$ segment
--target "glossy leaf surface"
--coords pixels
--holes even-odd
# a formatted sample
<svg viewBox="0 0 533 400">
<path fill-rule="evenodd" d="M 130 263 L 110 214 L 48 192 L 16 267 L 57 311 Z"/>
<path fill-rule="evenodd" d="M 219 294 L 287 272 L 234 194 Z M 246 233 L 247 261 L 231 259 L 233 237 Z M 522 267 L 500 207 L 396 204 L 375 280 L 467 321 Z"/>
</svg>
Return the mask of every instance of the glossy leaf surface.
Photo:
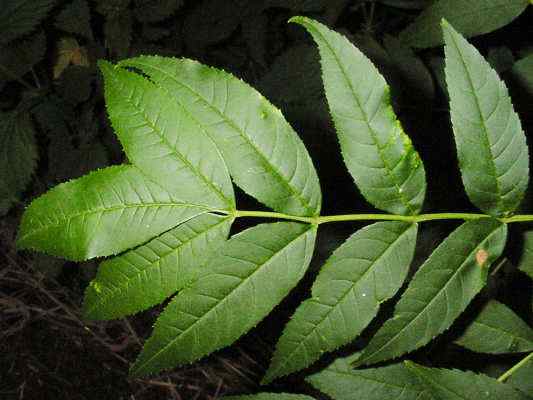
<svg viewBox="0 0 533 400">
<path fill-rule="evenodd" d="M 523 197 L 529 180 L 529 159 L 525 136 L 518 116 L 514 110 L 505 84 L 478 51 L 447 23 L 443 21 L 446 63 L 445 71 L 450 101 L 450 110 L 463 184 L 470 200 L 480 209 L 493 216 L 501 216 L 512 212 L 517 208 Z"/>
<path fill-rule="evenodd" d="M 460 32 L 466 37 L 470 37 L 490 32 L 508 24 L 524 11 L 528 4 L 528 0 L 437 0 L 430 5 L 417 17 L 413 23 L 400 33 L 400 39 L 414 47 L 423 48 L 437 46 L 443 43 L 440 22 L 442 18 L 447 19 Z"/>
<path fill-rule="evenodd" d="M 414 252 L 417 233 L 417 225 L 400 222 L 381 222 L 367 226 L 354 234 L 332 254 L 323 267 L 312 288 L 312 298 L 305 301 L 300 305 L 286 327 L 278 343 L 269 369 L 263 381 L 268 382 L 277 377 L 282 376 L 306 367 L 315 361 L 324 353 L 335 349 L 355 339 L 375 316 L 381 303 L 392 297 L 401 286 L 407 274 Z"/>
<path fill-rule="evenodd" d="M 394 315 L 381 327 L 365 349 L 358 364 L 363 365 L 398 357 L 403 354 L 414 350 L 426 344 L 436 336 L 446 330 L 463 311 L 477 293 L 482 289 L 486 282 L 488 268 L 492 262 L 500 256 L 505 245 L 507 232 L 507 226 L 494 219 L 480 219 L 466 222 L 449 235 L 437 248 L 420 268 L 412 279 L 395 308 Z"/>
<path fill-rule="evenodd" d="M 202 214 L 166 232 L 147 243 L 110 260 L 105 261 L 100 265 L 97 276 L 88 287 L 85 294 L 84 312 L 85 318 L 98 319 L 112 319 L 138 312 L 161 302 L 191 282 L 209 258 L 226 240 L 232 222 L 231 218 L 208 214 Z"/>
<path fill-rule="evenodd" d="M 215 69 L 187 59 L 177 59 L 148 56 L 143 56 L 122 61 L 119 65 L 137 68 L 148 75 L 155 83 L 169 92 L 174 98 L 194 119 L 197 126 L 206 131 L 220 149 L 235 183 L 247 193 L 274 210 L 295 215 L 318 215 L 321 204 L 321 193 L 317 175 L 311 160 L 302 142 L 287 122 L 279 110 L 272 105 L 260 94 L 241 80 L 223 71 Z"/>
<path fill-rule="evenodd" d="M 405 133 L 392 108 L 390 98 L 390 90 L 384 79 L 367 57 L 344 37 L 313 20 L 303 17 L 295 17 L 290 20 L 305 27 L 318 45 L 321 61 L 324 86 L 329 107 L 337 133 L 345 164 L 362 194 L 371 204 L 380 209 L 397 214 L 416 214 L 420 211 L 425 196 L 426 184 L 424 167 L 409 138 Z"/>
<path fill-rule="evenodd" d="M 234 236 L 223 245 L 220 250 L 205 267 L 196 281 L 176 295 L 160 316 L 154 327 L 154 331 L 131 370 L 133 377 L 151 373 L 180 364 L 192 362 L 214 351 L 232 343 L 263 319 L 288 293 L 297 283 L 304 274 L 312 256 L 317 228 L 306 224 L 283 222 L 282 223 L 262 224 L 244 231 Z"/>
<path fill-rule="evenodd" d="M 148 176 L 172 193 L 177 194 L 186 201 L 200 203 L 215 209 L 230 209 L 235 207 L 231 182 L 223 160 L 214 143 L 197 125 L 188 113 L 167 92 L 140 75 L 101 61 L 99 64 L 105 79 L 105 96 L 109 117 L 129 160 Z"/>
<path fill-rule="evenodd" d="M 207 211 L 205 207 L 185 202 L 175 198 L 160 186 L 148 179 L 136 167 L 124 165 L 111 167 L 93 172 L 78 179 L 58 185 L 31 203 L 23 216 L 17 242 L 18 248 L 39 250 L 49 254 L 75 260 L 85 260 L 95 257 L 112 255 L 141 244 L 177 225 Z"/>
<path fill-rule="evenodd" d="M 498 354 L 533 351 L 533 330 L 518 316 L 513 311 L 503 304 L 494 300 L 490 300 L 464 332 L 455 342 L 456 343 L 470 350 L 482 353 Z"/>
<path fill-rule="evenodd" d="M 468 371 L 464 371 L 434 368 L 429 368 L 410 362 L 406 362 L 407 368 L 417 375 L 424 385 L 428 388 L 431 395 L 435 400 L 469 400 L 473 399 L 502 400 L 525 400 L 528 398 L 512 388 L 512 386 L 501 383 L 496 380 L 485 375 L 475 373 Z"/>
</svg>

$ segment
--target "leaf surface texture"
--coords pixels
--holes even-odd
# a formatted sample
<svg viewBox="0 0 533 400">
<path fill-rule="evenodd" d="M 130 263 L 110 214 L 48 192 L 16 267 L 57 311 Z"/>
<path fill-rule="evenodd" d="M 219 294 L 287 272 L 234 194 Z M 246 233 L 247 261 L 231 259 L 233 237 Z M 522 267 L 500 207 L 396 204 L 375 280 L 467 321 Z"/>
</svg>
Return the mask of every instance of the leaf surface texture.
<svg viewBox="0 0 533 400">
<path fill-rule="evenodd" d="M 312 255 L 316 233 L 316 227 L 305 224 L 283 222 L 270 224 L 262 224 L 244 231 L 230 238 L 202 271 L 198 279 L 175 296 L 156 322 L 153 333 L 130 371 L 133 377 L 155 372 L 179 364 L 192 362 L 214 351 L 232 343 L 263 319 L 288 293 L 297 283 L 305 272 Z"/>
<path fill-rule="evenodd" d="M 446 63 L 445 71 L 450 101 L 450 110 L 462 179 L 468 197 L 478 208 L 493 216 L 500 216 L 514 211 L 523 198 L 529 180 L 529 162 L 528 149 L 519 118 L 514 110 L 505 84 L 478 51 L 447 23 L 443 21 Z"/>
<path fill-rule="evenodd" d="M 325 352 L 333 350 L 353 340 L 368 324 L 376 314 L 381 303 L 392 297 L 401 286 L 407 274 L 415 249 L 417 230 L 417 225 L 400 222 L 378 222 L 362 229 L 354 234 L 332 254 L 323 267 L 312 288 L 312 298 L 305 301 L 300 305 L 286 327 L 278 343 L 269 369 L 264 379 L 265 382 L 309 366 Z"/>
<path fill-rule="evenodd" d="M 58 185 L 31 203 L 23 217 L 17 243 L 19 248 L 29 248 L 77 261 L 95 257 L 112 255 L 141 244 L 191 218 L 208 211 L 205 207 L 189 203 L 176 199 L 160 186 L 151 181 L 136 168 L 128 165 L 110 167 L 94 172 L 72 181 Z"/>
<path fill-rule="evenodd" d="M 513 311 L 503 304 L 494 300 L 490 300 L 464 332 L 455 342 L 464 347 L 477 352 L 495 354 L 522 352 L 533 351 L 533 330 L 518 316 Z"/>
<path fill-rule="evenodd" d="M 274 210 L 294 215 L 311 216 L 319 214 L 321 202 L 321 192 L 315 169 L 304 145 L 280 112 L 255 90 L 239 79 L 223 71 L 208 67 L 191 60 L 146 56 L 121 61 L 120 65 L 137 68 L 145 73 L 158 85 L 166 89 L 183 108 L 193 115 L 196 122 L 215 142 L 222 153 L 234 182 L 246 192 Z"/>
<path fill-rule="evenodd" d="M 295 17 L 290 20 L 305 27 L 313 37 L 319 48 L 325 93 L 338 136 L 345 164 L 364 197 L 375 207 L 396 214 L 418 214 L 424 200 L 426 187 L 424 167 L 419 156 L 395 115 L 390 102 L 390 89 L 382 76 L 364 54 L 355 47 L 343 36 L 315 21 L 304 17 Z"/>
<path fill-rule="evenodd" d="M 436 336 L 446 330 L 463 311 L 473 298 L 485 286 L 488 268 L 493 261 L 501 255 L 506 241 L 507 229 L 505 225 L 496 220 L 485 218 L 466 222 L 449 235 L 437 248 L 420 268 L 412 279 L 395 308 L 394 315 L 378 331 L 364 350 L 361 359 L 356 362 L 360 365 L 371 364 L 396 357 L 425 345 Z M 479 264 L 480 257 L 484 261 Z"/>
<path fill-rule="evenodd" d="M 168 297 L 185 287 L 194 277 L 209 258 L 226 240 L 232 222 L 231 218 L 209 214 L 202 214 L 166 232 L 147 243 L 110 260 L 105 261 L 100 265 L 97 276 L 88 287 L 85 294 L 84 315 L 92 319 L 112 319 L 138 312 L 160 303 Z"/>
</svg>

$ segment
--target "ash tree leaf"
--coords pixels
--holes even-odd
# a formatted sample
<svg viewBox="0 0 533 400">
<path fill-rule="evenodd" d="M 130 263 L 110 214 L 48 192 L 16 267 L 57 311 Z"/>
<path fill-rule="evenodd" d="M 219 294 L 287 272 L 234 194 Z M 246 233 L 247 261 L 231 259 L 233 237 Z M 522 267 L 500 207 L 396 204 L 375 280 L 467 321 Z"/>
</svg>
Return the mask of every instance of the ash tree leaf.
<svg viewBox="0 0 533 400">
<path fill-rule="evenodd" d="M 101 61 L 99 64 L 104 76 L 106 105 L 110 120 L 129 160 L 145 174 L 160 184 L 171 193 L 178 195 L 185 200 L 208 206 L 216 210 L 235 209 L 235 202 L 231 182 L 224 162 L 218 150 L 204 130 L 200 128 L 188 111 L 183 107 L 167 92 L 140 75 Z"/>
<path fill-rule="evenodd" d="M 326 96 L 338 136 L 344 160 L 351 174 L 364 197 L 377 208 L 396 214 L 418 214 L 424 200 L 426 187 L 424 167 L 419 156 L 395 115 L 390 103 L 390 90 L 384 79 L 371 62 L 355 47 L 346 38 L 315 21 L 304 17 L 295 17 L 290 20 L 305 27 L 313 37 L 319 48 Z"/>
<path fill-rule="evenodd" d="M 351 400 L 355 399 L 374 400 L 392 399 L 403 400 L 433 400 L 427 389 L 407 368 L 403 363 L 394 364 L 379 368 L 353 369 L 351 357 L 339 358 L 326 368 L 319 372 L 307 377 L 306 381 L 318 390 L 337 400 Z"/>
<path fill-rule="evenodd" d="M 300 305 L 287 325 L 278 343 L 269 368 L 262 382 L 267 383 L 276 378 L 309 366 L 324 353 L 335 349 L 355 339 L 377 314 L 380 304 L 393 296 L 401 286 L 406 276 L 414 254 L 418 225 L 391 221 L 372 224 L 356 232 L 332 254 L 323 267 L 312 288 L 312 297 Z"/>
<path fill-rule="evenodd" d="M 507 226 L 494 219 L 484 218 L 465 222 L 447 237 L 430 256 L 413 277 L 395 308 L 394 315 L 378 331 L 364 350 L 361 358 L 357 361 L 357 365 L 367 365 L 394 358 L 423 346 L 448 328 L 452 323 L 464 310 L 473 298 L 485 285 L 489 265 L 501 255 L 506 242 Z"/>
<path fill-rule="evenodd" d="M 460 32 L 466 37 L 471 37 L 491 32 L 500 28 L 510 23 L 524 11 L 529 4 L 529 0 L 438 0 L 429 5 L 415 20 L 415 21 L 400 33 L 399 38 L 411 47 L 424 48 L 438 46 L 443 43 L 440 24 L 441 19 L 446 19 Z"/>
<path fill-rule="evenodd" d="M 79 35 L 87 39 L 92 41 L 93 37 L 91 25 L 91 14 L 90 9 L 86 0 L 74 0 L 70 3 L 56 16 L 55 26 L 59 29 L 66 32 Z"/>
<path fill-rule="evenodd" d="M 155 324 L 153 333 L 130 371 L 132 376 L 139 376 L 157 372 L 180 364 L 189 363 L 232 343 L 262 320 L 288 293 L 297 283 L 305 272 L 312 256 L 316 234 L 316 227 L 308 224 L 282 222 L 269 224 L 262 224 L 246 230 L 230 238 L 201 271 L 197 280 L 177 294 L 165 309 Z"/>
<path fill-rule="evenodd" d="M 445 21 L 442 23 L 445 41 L 446 79 L 450 100 L 450 111 L 461 173 L 466 192 L 471 201 L 479 208 L 490 215 L 499 216 L 511 213 L 518 207 L 524 195 L 529 179 L 529 156 L 525 136 L 518 116 L 514 110 L 505 84 L 475 48 L 471 45 Z"/>
<path fill-rule="evenodd" d="M 522 233 L 522 245 L 523 247 L 521 256 L 518 265 L 519 270 L 525 273 L 533 280 L 533 231 L 530 230 Z"/>
<path fill-rule="evenodd" d="M 529 399 L 533 398 L 533 379 L 530 378 L 533 376 L 533 360 L 530 359 L 528 362 L 519 369 L 514 372 L 506 381 L 506 383 L 512 386 L 528 396 L 528 400 Z"/>
<path fill-rule="evenodd" d="M 100 266 L 96 277 L 87 288 L 84 301 L 84 314 L 87 319 L 112 319 L 135 313 L 157 304 L 186 286 L 210 257 L 226 239 L 232 222 L 232 218 L 209 214 L 202 214 L 166 232 L 143 245 L 112 259 L 103 262 Z"/>
<path fill-rule="evenodd" d="M 470 371 L 463 371 L 447 369 L 431 368 L 424 367 L 406 360 L 405 364 L 408 369 L 419 378 L 428 389 L 434 400 L 468 400 L 481 398 L 488 400 L 527 400 L 527 397 L 512 388 L 512 386 L 501 383 L 496 380 L 485 375 L 474 373 Z"/>
<path fill-rule="evenodd" d="M 158 22 L 170 17 L 179 9 L 183 6 L 185 0 L 135 0 L 135 15 L 137 19 L 143 22 Z"/>
<path fill-rule="evenodd" d="M 0 25 L 2 34 L 0 37 L 0 45 L 5 44 L 21 36 L 31 33 L 42 20 L 47 16 L 49 12 L 55 4 L 57 0 L 3 0 L 0 10 Z"/>
<path fill-rule="evenodd" d="M 297 394 L 279 393 L 260 393 L 253 395 L 229 396 L 225 396 L 220 399 L 222 400 L 315 400 L 311 397 L 306 395 Z"/>
<path fill-rule="evenodd" d="M 37 146 L 35 140 L 35 129 L 28 113 L 24 112 L 13 111 L 11 112 L 0 112 L 0 215 L 4 215 L 9 210 L 13 203 L 28 184 L 37 166 L 38 152 Z"/>
<path fill-rule="evenodd" d="M 59 256 L 76 261 L 81 261 L 100 256 L 112 255 L 141 244 L 179 224 L 207 211 L 206 207 L 188 203 L 172 195 L 156 183 L 151 181 L 134 166 L 124 165 L 110 167 L 96 171 L 75 180 L 58 185 L 32 202 L 23 215 L 17 242 L 18 249 L 35 249 L 55 256 Z"/>
<path fill-rule="evenodd" d="M 455 342 L 457 344 L 475 352 L 495 354 L 525 352 L 533 351 L 533 330 L 518 316 L 513 311 L 503 304 L 494 300 L 490 300 L 483 308 L 475 319 Z"/>
<path fill-rule="evenodd" d="M 189 59 L 177 59 L 149 56 L 142 56 L 122 61 L 119 65 L 136 68 L 148 75 L 157 85 L 167 90 L 180 105 L 194 118 L 196 122 L 213 140 L 221 151 L 235 183 L 246 192 L 264 204 L 279 212 L 302 216 L 312 216 L 320 214 L 321 193 L 317 175 L 309 155 L 302 142 L 278 109 L 273 106 L 258 92 L 239 79 L 223 71 L 208 67 Z"/>
</svg>

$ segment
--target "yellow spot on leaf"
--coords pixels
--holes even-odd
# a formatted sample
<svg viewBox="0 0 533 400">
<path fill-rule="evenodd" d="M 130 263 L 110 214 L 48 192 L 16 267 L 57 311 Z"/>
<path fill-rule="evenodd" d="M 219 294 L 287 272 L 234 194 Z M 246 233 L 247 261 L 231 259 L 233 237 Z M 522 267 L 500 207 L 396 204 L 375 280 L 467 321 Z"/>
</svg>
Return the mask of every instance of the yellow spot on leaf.
<svg viewBox="0 0 533 400">
<path fill-rule="evenodd" d="M 483 267 L 485 264 L 487 260 L 489 255 L 487 251 L 483 249 L 479 249 L 476 253 L 476 256 L 475 256 L 478 266 Z"/>
</svg>

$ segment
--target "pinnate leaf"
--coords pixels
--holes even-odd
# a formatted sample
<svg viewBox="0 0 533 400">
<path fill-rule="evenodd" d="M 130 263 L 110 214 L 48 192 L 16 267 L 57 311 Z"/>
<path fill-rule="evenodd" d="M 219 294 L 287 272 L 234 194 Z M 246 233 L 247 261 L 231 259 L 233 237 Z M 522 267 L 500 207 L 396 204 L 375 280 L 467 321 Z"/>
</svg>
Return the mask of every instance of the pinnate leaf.
<svg viewBox="0 0 533 400">
<path fill-rule="evenodd" d="M 268 224 L 262 224 L 239 233 L 226 242 L 208 264 L 202 270 L 197 280 L 176 295 L 160 316 L 155 325 L 153 333 L 130 371 L 133 376 L 138 376 L 156 372 L 180 364 L 192 362 L 214 351 L 232 343 L 263 319 L 288 293 L 297 283 L 304 274 L 312 256 L 316 234 L 316 227 L 311 225 L 287 222 Z"/>
<path fill-rule="evenodd" d="M 27 34 L 34 30 L 37 25 L 46 17 L 48 13 L 55 4 L 57 0 L 3 0 L 0 9 L 0 25 L 2 34 L 0 37 L 0 45 L 5 44 L 19 37 Z"/>
<path fill-rule="evenodd" d="M 417 17 L 413 23 L 400 33 L 400 39 L 413 47 L 424 48 L 437 46 L 443 43 L 440 25 L 441 18 L 445 18 L 460 32 L 466 37 L 470 37 L 491 32 L 508 24 L 522 13 L 528 5 L 529 0 L 437 0 L 430 5 Z"/>
<path fill-rule="evenodd" d="M 357 365 L 371 364 L 396 357 L 425 345 L 436 336 L 446 330 L 463 311 L 476 294 L 482 289 L 486 282 L 488 268 L 493 261 L 501 255 L 506 242 L 507 226 L 494 219 L 484 218 L 464 223 L 445 239 L 418 270 L 395 308 L 394 315 L 381 327 L 365 349 Z"/>
<path fill-rule="evenodd" d="M 144 245 L 131 250 L 117 257 L 103 262 L 100 266 L 96 277 L 87 288 L 84 301 L 84 314 L 86 318 L 97 319 L 112 319 L 138 312 L 157 304 L 184 287 L 190 282 L 209 258 L 226 240 L 232 222 L 232 218 L 208 214 L 202 214 L 166 232 Z"/>
<path fill-rule="evenodd" d="M 417 230 L 417 225 L 400 222 L 380 222 L 363 228 L 354 234 L 332 254 L 323 267 L 312 288 L 312 297 L 301 304 L 286 327 L 278 343 L 269 369 L 263 381 L 268 382 L 277 377 L 282 376 L 308 366 L 319 358 L 324 352 L 333 350 L 349 342 L 358 336 L 376 314 L 381 303 L 392 297 L 401 286 L 407 274 L 415 249 Z"/>
<path fill-rule="evenodd" d="M 374 400 L 392 399 L 401 400 L 433 400 L 427 389 L 418 379 L 403 363 L 377 368 L 355 369 L 350 365 L 353 357 L 337 358 L 330 366 L 321 371 L 306 378 L 312 386 L 336 400 L 351 400 L 355 399 Z"/>
<path fill-rule="evenodd" d="M 486 213 L 496 216 L 504 215 L 514 211 L 523 198 L 529 180 L 529 162 L 528 149 L 518 116 L 514 110 L 505 84 L 474 47 L 470 44 L 444 20 L 443 29 L 446 44 L 445 48 L 446 62 L 445 72 L 450 100 L 450 109 L 460 168 L 464 185 L 468 196 L 475 205 Z"/>
<path fill-rule="evenodd" d="M 187 59 L 177 59 L 149 56 L 142 56 L 122 61 L 119 65 L 134 67 L 145 73 L 158 85 L 166 89 L 183 108 L 193 115 L 197 124 L 210 135 L 222 153 L 234 182 L 246 192 L 261 202 L 277 211 L 297 215 L 319 215 L 321 201 L 321 193 L 317 175 L 311 160 L 303 144 L 279 111 L 254 89 L 242 81 L 227 73 Z"/>
<path fill-rule="evenodd" d="M 208 210 L 204 207 L 185 202 L 173 196 L 157 184 L 151 181 L 136 168 L 128 165 L 110 167 L 96 171 L 75 180 L 60 184 L 32 202 L 23 215 L 17 243 L 20 249 L 35 249 L 52 255 L 64 257 L 76 261 L 115 254 L 141 244 L 179 224 Z"/>
<path fill-rule="evenodd" d="M 163 89 L 158 87 L 140 75 L 112 65 L 106 62 L 99 62 L 105 81 L 105 96 L 110 120 L 129 160 L 148 176 L 159 183 L 170 192 L 177 194 L 185 200 L 203 204 L 214 209 L 231 209 L 235 207 L 232 185 L 223 160 L 215 145 L 181 105 Z"/>
<path fill-rule="evenodd" d="M 313 37 L 319 48 L 326 96 L 338 136 L 344 160 L 351 174 L 364 197 L 377 208 L 397 214 L 418 214 L 424 200 L 426 187 L 424 167 L 419 156 L 395 115 L 390 102 L 390 90 L 384 79 L 371 62 L 355 47 L 346 38 L 315 21 L 304 17 L 294 17 L 289 21 L 299 23 L 306 28 Z"/>
<path fill-rule="evenodd" d="M 496 380 L 485 375 L 478 374 L 468 371 L 464 371 L 434 368 L 429 368 L 410 362 L 405 362 L 407 368 L 417 375 L 420 380 L 428 388 L 431 395 L 435 400 L 468 400 L 481 398 L 488 400 L 525 400 L 528 398 L 508 385 L 501 383 Z"/>
<path fill-rule="evenodd" d="M 466 348 L 477 352 L 495 354 L 533 351 L 533 330 L 509 308 L 503 304 L 491 299 L 464 332 L 455 342 L 456 343 Z"/>
</svg>

